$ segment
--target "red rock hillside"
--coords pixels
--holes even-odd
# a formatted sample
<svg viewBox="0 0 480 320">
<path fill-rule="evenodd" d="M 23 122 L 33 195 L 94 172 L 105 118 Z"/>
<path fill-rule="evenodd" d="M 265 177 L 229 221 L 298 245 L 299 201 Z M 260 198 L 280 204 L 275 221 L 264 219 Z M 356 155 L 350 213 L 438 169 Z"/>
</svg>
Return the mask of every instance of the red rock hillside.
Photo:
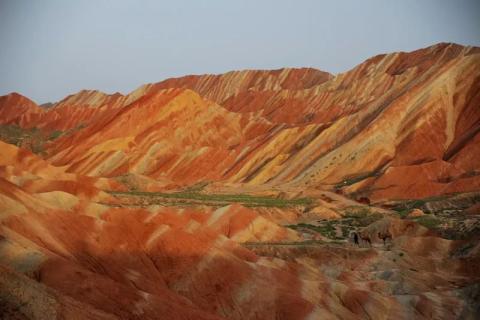
<svg viewBox="0 0 480 320">
<path fill-rule="evenodd" d="M 47 110 L 41 110 L 25 98 L 15 95 L 2 97 L 2 123 L 15 123 L 27 127 L 67 130 L 69 135 L 56 140 L 47 147 L 47 157 L 53 165 L 69 166 L 68 171 L 93 176 L 116 176 L 128 173 L 145 175 L 154 179 L 165 178 L 187 185 L 203 181 L 223 181 L 228 183 L 282 185 L 286 183 L 309 188 L 340 189 L 345 193 L 377 200 L 396 198 L 420 198 L 440 194 L 478 190 L 479 186 L 478 137 L 480 116 L 479 101 L 479 49 L 451 44 L 441 44 L 409 53 L 397 53 L 375 56 L 346 73 L 335 76 L 311 69 L 287 69 L 276 71 L 253 71 L 231 72 L 223 75 L 189 76 L 143 86 L 126 96 L 84 91 L 60 101 Z"/>
<path fill-rule="evenodd" d="M 378 55 L 341 74 L 333 75 L 312 68 L 234 71 L 217 75 L 192 75 L 144 85 L 126 95 L 84 90 L 45 107 L 15 93 L 0 97 L 0 202 L 0 319 L 249 319 L 253 320 L 372 319 L 476 319 L 479 313 L 480 279 L 476 267 L 480 262 L 480 48 L 441 43 L 421 50 Z"/>
</svg>

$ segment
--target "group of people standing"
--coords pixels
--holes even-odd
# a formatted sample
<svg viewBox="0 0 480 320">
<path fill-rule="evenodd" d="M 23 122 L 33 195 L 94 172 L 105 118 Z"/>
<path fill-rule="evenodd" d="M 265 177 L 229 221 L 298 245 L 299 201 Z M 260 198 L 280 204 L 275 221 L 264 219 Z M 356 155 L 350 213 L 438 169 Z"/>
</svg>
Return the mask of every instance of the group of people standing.
<svg viewBox="0 0 480 320">
<path fill-rule="evenodd" d="M 367 245 L 372 246 L 372 240 L 370 236 L 364 232 L 353 232 L 353 243 L 358 246 L 360 246 L 361 242 L 364 243 L 369 244 Z M 389 230 L 384 231 L 386 232 L 378 232 L 377 234 L 379 239 L 383 240 L 384 247 L 387 243 L 387 241 L 392 241 L 393 237 Z"/>
</svg>

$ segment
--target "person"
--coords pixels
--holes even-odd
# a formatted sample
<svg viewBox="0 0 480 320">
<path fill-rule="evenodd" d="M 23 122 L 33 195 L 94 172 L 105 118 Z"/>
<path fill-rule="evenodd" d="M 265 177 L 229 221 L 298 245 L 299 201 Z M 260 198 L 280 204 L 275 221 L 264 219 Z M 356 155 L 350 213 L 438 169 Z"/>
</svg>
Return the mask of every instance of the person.
<svg viewBox="0 0 480 320">
<path fill-rule="evenodd" d="M 371 248 L 372 246 L 372 242 L 370 236 L 368 234 L 361 232 L 359 235 L 360 239 L 364 242 L 368 243 Z"/>
<path fill-rule="evenodd" d="M 359 245 L 359 238 L 357 233 L 355 232 L 354 231 L 353 236 L 354 244 L 357 245 Z"/>
<path fill-rule="evenodd" d="M 389 238 L 391 242 L 392 238 L 392 234 L 389 231 L 388 229 L 386 232 L 382 233 L 383 232 L 378 232 L 378 235 L 379 239 L 383 240 L 384 247 L 386 244 L 386 242 Z"/>
</svg>

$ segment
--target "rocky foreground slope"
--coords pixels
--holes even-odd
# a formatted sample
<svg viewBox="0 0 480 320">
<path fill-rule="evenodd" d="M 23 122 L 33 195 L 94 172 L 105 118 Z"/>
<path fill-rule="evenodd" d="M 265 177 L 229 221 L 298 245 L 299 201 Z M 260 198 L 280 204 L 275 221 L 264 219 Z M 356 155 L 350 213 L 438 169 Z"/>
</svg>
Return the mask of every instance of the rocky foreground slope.
<svg viewBox="0 0 480 320">
<path fill-rule="evenodd" d="M 0 182 L 1 211 L 0 248 L 0 309 L 8 320 L 10 316 L 34 319 L 356 319 L 430 319 L 475 318 L 479 280 L 475 267 L 480 261 L 479 240 L 446 240 L 412 220 L 403 220 L 385 210 L 369 207 L 380 214 L 362 233 L 373 241 L 373 247 L 363 243 L 360 247 L 341 241 L 326 241 L 320 233 L 315 236 L 283 225 L 309 220 L 312 224 L 322 217 L 320 212 L 304 213 L 304 206 L 281 208 L 246 207 L 236 204 L 221 206 L 185 205 L 168 206 L 149 204 L 129 205 L 97 188 L 106 182 L 63 172 L 28 152 L 3 144 L 2 167 Z M 317 195 L 319 207 L 345 215 L 353 202 L 328 192 Z M 394 237 L 385 246 L 376 234 L 388 232 Z"/>
<path fill-rule="evenodd" d="M 0 97 L 0 137 L 9 143 L 0 142 L 0 315 L 8 319 L 475 319 L 479 313 L 480 279 L 475 267 L 480 261 L 480 160 L 480 49 L 452 44 L 441 44 L 408 53 L 394 53 L 373 57 L 348 72 L 334 76 L 314 69 L 286 69 L 271 71 L 242 71 L 216 75 L 188 76 L 145 85 L 127 95 L 84 90 L 49 106 L 40 106 L 16 93 Z M 352 232 L 360 233 L 360 245 L 352 243 Z"/>
</svg>

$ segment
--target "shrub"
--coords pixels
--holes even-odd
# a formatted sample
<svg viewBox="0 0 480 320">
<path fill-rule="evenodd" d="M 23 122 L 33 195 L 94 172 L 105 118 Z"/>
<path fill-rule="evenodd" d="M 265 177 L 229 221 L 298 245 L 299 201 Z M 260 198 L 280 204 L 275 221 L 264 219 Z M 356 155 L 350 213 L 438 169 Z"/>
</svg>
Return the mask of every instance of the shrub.
<svg viewBox="0 0 480 320">
<path fill-rule="evenodd" d="M 429 215 L 424 215 L 426 216 L 421 216 L 415 219 L 418 223 L 427 228 L 432 229 L 436 228 L 441 222 L 441 220 L 433 216 Z"/>
<path fill-rule="evenodd" d="M 52 132 L 51 133 L 48 138 L 48 140 L 54 140 L 60 137 L 63 133 L 61 130 L 56 130 Z"/>
</svg>

